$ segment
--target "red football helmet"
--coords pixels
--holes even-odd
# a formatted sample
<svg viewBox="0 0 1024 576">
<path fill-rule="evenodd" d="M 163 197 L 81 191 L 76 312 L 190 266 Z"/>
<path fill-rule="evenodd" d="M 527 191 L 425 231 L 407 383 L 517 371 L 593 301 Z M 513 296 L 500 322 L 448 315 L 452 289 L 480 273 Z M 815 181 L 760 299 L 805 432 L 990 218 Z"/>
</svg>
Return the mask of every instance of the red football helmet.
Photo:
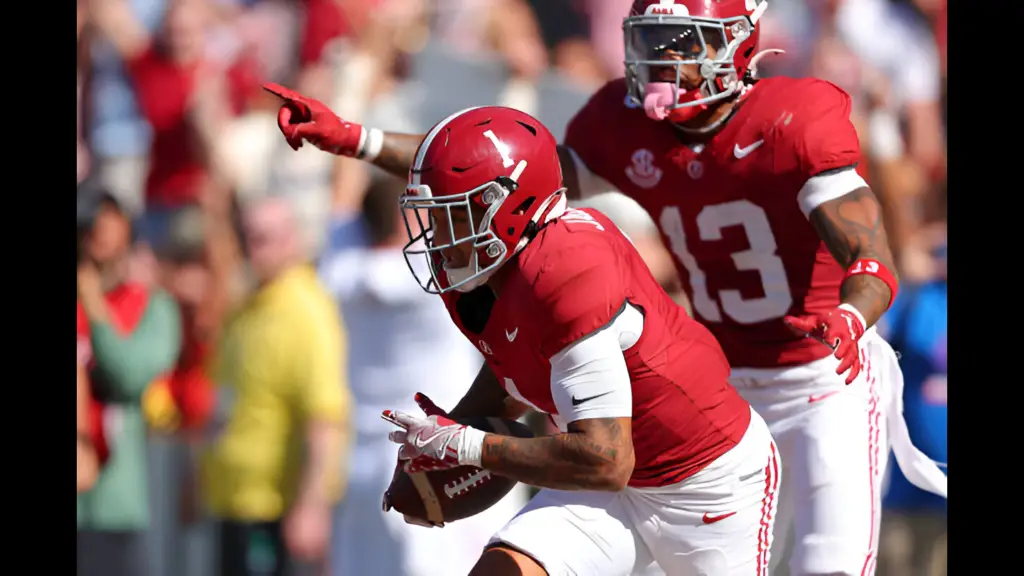
<svg viewBox="0 0 1024 576">
<path fill-rule="evenodd" d="M 759 34 L 757 24 L 767 7 L 767 0 L 636 0 L 623 24 L 625 47 L 626 78 L 630 99 L 634 105 L 642 106 L 651 118 L 679 123 L 688 121 L 712 104 L 738 93 L 756 73 L 757 49 Z M 695 65 L 699 71 L 700 86 L 684 85 L 683 65 Z"/>
<path fill-rule="evenodd" d="M 463 110 L 436 124 L 427 134 L 416 153 L 405 194 L 399 199 L 410 240 L 403 250 L 410 268 L 424 290 L 435 294 L 452 290 L 469 291 L 482 284 L 497 268 L 524 248 L 542 224 L 541 219 L 564 197 L 561 169 L 554 136 L 538 120 L 518 110 L 495 105 Z M 472 242 L 473 252 L 469 266 L 449 267 L 443 256 L 442 250 L 468 242 Z M 476 224 L 468 235 L 457 237 L 451 218 L 453 209 L 464 209 L 470 222 Z M 426 257 L 430 277 L 422 277 L 411 256 Z M 444 244 L 435 241 L 436 226 L 449 227 Z M 424 223 L 424 210 L 429 210 L 430 218 Z M 437 277 L 444 270 L 445 278 Z M 438 219 L 438 213 L 448 217 Z"/>
</svg>

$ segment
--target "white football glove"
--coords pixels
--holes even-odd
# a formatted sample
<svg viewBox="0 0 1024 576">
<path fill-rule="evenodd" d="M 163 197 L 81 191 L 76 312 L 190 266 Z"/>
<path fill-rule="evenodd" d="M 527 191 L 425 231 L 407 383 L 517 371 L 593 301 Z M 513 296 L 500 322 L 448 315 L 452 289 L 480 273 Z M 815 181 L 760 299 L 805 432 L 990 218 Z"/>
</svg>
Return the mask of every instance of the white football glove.
<svg viewBox="0 0 1024 576">
<path fill-rule="evenodd" d="M 442 415 L 435 415 L 419 417 L 400 412 L 385 410 L 382 417 L 403 429 L 389 433 L 389 440 L 402 445 L 399 455 L 400 459 L 408 460 L 406 470 L 411 473 L 421 471 L 453 468 L 462 465 L 480 466 L 485 432 L 458 423 Z"/>
</svg>

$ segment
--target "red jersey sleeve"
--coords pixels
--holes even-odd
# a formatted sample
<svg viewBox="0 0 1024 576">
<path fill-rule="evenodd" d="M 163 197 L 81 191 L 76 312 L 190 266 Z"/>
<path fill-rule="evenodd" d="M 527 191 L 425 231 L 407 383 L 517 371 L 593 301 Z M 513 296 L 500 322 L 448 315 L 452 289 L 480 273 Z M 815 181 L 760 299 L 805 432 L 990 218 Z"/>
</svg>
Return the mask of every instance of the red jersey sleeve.
<svg viewBox="0 0 1024 576">
<path fill-rule="evenodd" d="M 624 108 L 626 92 L 624 79 L 617 79 L 607 83 L 593 95 L 571 120 L 567 126 L 563 144 L 574 152 L 576 156 L 591 172 L 608 180 L 610 176 L 603 173 L 609 165 L 609 159 L 614 155 L 617 142 L 607 131 L 613 116 L 621 112 L 620 108 Z"/>
<path fill-rule="evenodd" d="M 800 90 L 800 104 L 794 107 L 794 121 L 780 129 L 780 147 L 790 153 L 800 172 L 808 178 L 833 170 L 854 166 L 859 162 L 861 155 L 858 135 L 850 119 L 852 105 L 850 96 L 840 88 L 826 81 L 810 80 Z"/>
<path fill-rule="evenodd" d="M 627 298 L 624 279 L 616 267 L 617 256 L 610 248 L 593 243 L 563 248 L 546 259 L 534 284 L 534 291 L 537 301 L 536 317 L 543 323 L 540 332 L 541 351 L 545 358 L 549 358 L 591 333 L 611 323 L 622 307 Z"/>
</svg>

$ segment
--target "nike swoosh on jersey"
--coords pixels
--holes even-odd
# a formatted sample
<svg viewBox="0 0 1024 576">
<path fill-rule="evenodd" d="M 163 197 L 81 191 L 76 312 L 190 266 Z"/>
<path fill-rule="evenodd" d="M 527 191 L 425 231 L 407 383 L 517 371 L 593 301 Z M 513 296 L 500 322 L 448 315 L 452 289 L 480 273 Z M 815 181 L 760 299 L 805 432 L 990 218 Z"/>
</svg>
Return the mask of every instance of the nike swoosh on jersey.
<svg viewBox="0 0 1024 576">
<path fill-rule="evenodd" d="M 741 159 L 745 157 L 751 153 L 763 144 L 765 140 L 761 139 L 745 147 L 741 148 L 737 142 L 734 149 L 734 154 L 737 159 Z"/>
</svg>

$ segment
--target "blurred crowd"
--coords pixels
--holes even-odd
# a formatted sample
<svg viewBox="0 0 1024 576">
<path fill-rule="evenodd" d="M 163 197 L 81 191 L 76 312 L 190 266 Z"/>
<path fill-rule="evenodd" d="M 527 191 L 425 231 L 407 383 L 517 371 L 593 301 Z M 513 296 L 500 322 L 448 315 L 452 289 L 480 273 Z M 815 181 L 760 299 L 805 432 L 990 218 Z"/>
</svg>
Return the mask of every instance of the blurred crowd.
<svg viewBox="0 0 1024 576">
<path fill-rule="evenodd" d="M 465 573 L 486 540 L 530 495 L 519 488 L 486 514 L 436 530 L 407 526 L 398 514 L 382 514 L 379 500 L 395 465 L 382 408 L 414 410 L 412 393 L 424 391 L 443 407 L 452 407 L 475 376 L 482 359 L 447 321 L 439 300 L 420 292 L 399 252 L 406 235 L 395 201 L 404 184 L 359 161 L 330 156 L 308 146 L 293 152 L 276 131 L 277 100 L 260 89 L 262 81 L 278 82 L 326 102 L 342 117 L 388 130 L 420 132 L 453 111 L 473 105 L 502 104 L 529 111 L 560 136 L 572 115 L 604 81 L 623 75 L 622 22 L 631 0 L 78 0 L 78 574 L 129 575 L 285 574 L 402 575 Z M 818 76 L 850 92 L 865 158 L 860 168 L 883 203 L 903 283 L 900 296 L 880 326 L 900 352 L 906 381 L 905 412 L 914 442 L 939 462 L 946 457 L 946 149 L 945 144 L 946 0 L 771 0 L 762 24 L 761 46 L 786 50 L 763 61 L 760 75 Z M 912 488 L 891 465 L 878 574 L 945 574 L 945 502 Z M 634 203 L 611 191 L 592 201 L 631 235 L 658 277 L 674 275 L 653 223 Z"/>
</svg>

